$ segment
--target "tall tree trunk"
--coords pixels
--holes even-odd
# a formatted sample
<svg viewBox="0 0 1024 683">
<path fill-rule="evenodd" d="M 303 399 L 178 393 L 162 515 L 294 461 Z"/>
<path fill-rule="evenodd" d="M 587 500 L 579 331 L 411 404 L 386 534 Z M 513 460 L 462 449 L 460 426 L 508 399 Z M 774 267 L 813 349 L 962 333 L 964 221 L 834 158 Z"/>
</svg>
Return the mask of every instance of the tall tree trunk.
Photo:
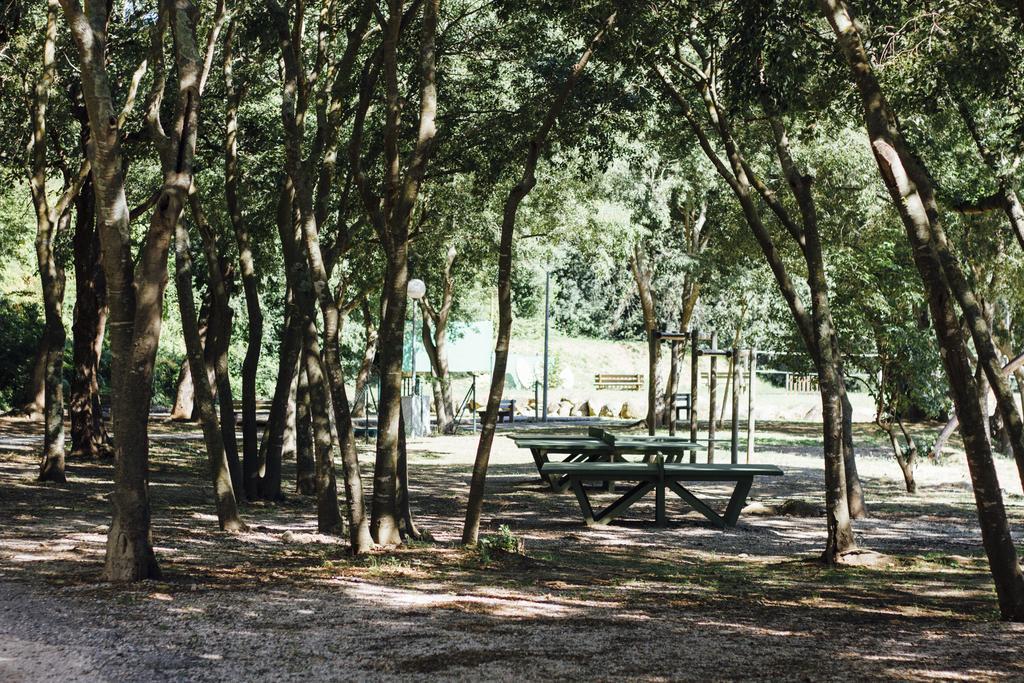
<svg viewBox="0 0 1024 683">
<path fill-rule="evenodd" d="M 302 356 L 304 320 L 298 301 L 297 287 L 306 287 L 306 266 L 296 251 L 293 203 L 294 191 L 290 180 L 284 176 L 277 208 L 277 226 L 282 248 L 287 286 L 284 324 L 281 333 L 277 376 L 267 423 L 262 438 L 259 456 L 259 471 L 249 472 L 246 478 L 246 493 L 258 491 L 263 498 L 277 501 L 281 496 L 281 464 L 286 432 L 289 427 L 289 407 L 291 403 L 293 382 L 297 368 L 306 364 Z"/>
<path fill-rule="evenodd" d="M 42 281 L 45 317 L 45 323 L 43 345 L 47 350 L 45 382 L 44 421 L 44 440 L 38 481 L 66 482 L 63 377 L 63 366 L 66 335 L 62 319 L 65 284 L 64 268 L 56 263 L 52 242 L 57 233 L 66 230 L 71 217 L 64 213 L 49 230 L 41 230 L 36 242 L 37 257 Z"/>
<path fill-rule="evenodd" d="M 851 68 L 853 81 L 860 92 L 869 141 L 882 178 L 903 221 L 916 265 L 928 296 L 930 309 L 963 438 L 976 501 L 983 542 L 993 577 L 1001 614 L 1006 619 L 1024 621 L 1024 578 L 1010 531 L 990 447 L 986 435 L 986 427 L 959 322 L 944 274 L 943 263 L 933 241 L 933 223 L 939 219 L 930 178 L 918 160 L 908 149 L 875 75 L 857 26 L 843 0 L 820 0 L 821 7 Z"/>
<path fill-rule="evenodd" d="M 47 193 L 48 168 L 47 151 L 47 111 L 51 89 L 56 77 L 56 50 L 58 3 L 54 0 L 48 2 L 42 60 L 42 72 L 35 86 L 31 109 L 32 140 L 31 144 L 30 189 L 36 216 L 36 232 L 35 247 L 44 307 L 45 323 L 40 347 L 44 350 L 44 440 L 40 462 L 38 481 L 65 482 L 63 363 L 66 334 L 62 320 L 65 279 L 64 266 L 57 260 L 55 245 L 60 234 L 67 230 L 70 220 L 69 207 L 85 178 L 72 180 L 65 174 L 64 188 L 58 202 L 52 204 Z M 88 173 L 87 162 L 82 169 Z"/>
<path fill-rule="evenodd" d="M 203 432 L 219 525 L 224 531 L 241 531 L 246 527 L 239 517 L 236 498 L 221 431 L 219 426 L 211 387 L 206 372 L 192 370 L 196 406 Z M 183 333 L 191 368 L 203 368 L 203 349 L 192 288 L 192 264 L 188 233 L 183 220 L 179 220 L 176 228 L 175 241 L 175 279 Z"/>
<path fill-rule="evenodd" d="M 285 167 L 293 188 L 294 203 L 298 213 L 295 253 L 296 261 L 305 260 L 309 292 L 296 283 L 296 294 L 313 298 L 307 310 L 304 300 L 299 306 L 306 314 L 306 372 L 312 403 L 318 403 L 316 391 L 325 390 L 329 395 L 337 430 L 343 468 L 351 547 L 355 553 L 362 552 L 372 545 L 364 511 L 363 495 L 349 407 L 339 353 L 340 312 L 337 301 L 331 294 L 328 270 L 319 245 L 318 228 L 326 219 L 327 198 L 333 183 L 340 110 L 332 89 L 331 106 L 317 111 L 324 124 L 323 160 L 313 157 L 320 168 L 318 185 L 314 186 L 309 168 L 315 162 L 303 158 L 303 141 L 306 97 L 301 53 L 289 25 L 288 12 L 275 0 L 267 0 L 277 30 L 284 68 L 284 92 L 281 109 L 285 141 Z M 346 76 L 354 60 L 371 15 L 369 3 L 364 3 L 337 71 Z M 316 334 L 313 307 L 319 302 L 323 321 L 323 349 L 309 336 Z M 316 364 L 309 359 L 311 347 L 317 349 L 319 356 Z M 335 492 L 334 509 L 338 508 L 331 460 L 331 490 Z M 318 471 L 318 490 L 323 491 L 323 474 Z M 301 12 L 297 32 L 301 35 Z"/>
<path fill-rule="evenodd" d="M 225 113 L 225 199 L 236 242 L 247 315 L 247 346 L 242 368 L 242 425 L 243 447 L 242 467 L 246 496 L 252 498 L 258 496 L 259 464 L 259 439 L 256 415 L 256 380 L 261 352 L 263 329 L 263 315 L 260 305 L 252 242 L 242 211 L 240 196 L 240 175 L 238 153 L 238 112 L 241 95 L 233 80 L 232 47 L 234 31 L 234 20 L 229 25 L 225 39 L 223 74 L 227 93 Z"/>
<path fill-rule="evenodd" d="M 408 273 L 407 245 L 401 244 L 388 257 L 384 296 L 387 301 L 378 333 L 380 392 L 378 399 L 377 443 L 372 500 L 370 531 L 375 541 L 383 545 L 400 543 L 398 499 L 398 468 L 404 334 L 406 312 Z"/>
<path fill-rule="evenodd" d="M 216 389 L 215 395 L 219 408 L 220 429 L 234 489 L 240 497 L 245 491 L 242 475 L 242 467 L 238 451 L 233 394 L 230 378 L 229 359 L 233 312 L 230 305 L 230 277 L 218 247 L 216 237 L 203 209 L 197 189 L 193 183 L 188 196 L 192 216 L 201 236 L 211 295 L 211 311 L 209 322 L 208 342 L 204 350 L 207 364 L 212 366 Z"/>
<path fill-rule="evenodd" d="M 536 184 L 536 167 L 549 135 L 564 107 L 574 87 L 598 45 L 615 25 L 616 14 L 612 13 L 593 37 L 577 63 L 573 66 L 555 96 L 540 126 L 528 142 L 522 175 L 519 181 L 510 191 L 504 205 L 498 250 L 498 296 L 499 320 L 496 338 L 494 366 L 474 464 L 462 538 L 463 545 L 477 544 L 490 452 L 494 437 L 500 402 L 503 394 L 512 322 L 511 278 L 514 230 L 519 206 Z"/>
<path fill-rule="evenodd" d="M 661 343 L 657 336 L 658 326 L 657 316 L 651 281 L 652 276 L 639 245 L 634 245 L 633 252 L 629 263 L 639 295 L 643 317 L 643 323 L 648 349 L 648 388 L 647 397 L 648 401 L 646 418 L 648 434 L 653 436 L 659 423 L 658 400 L 660 396 L 660 382 L 659 372 Z"/>
<path fill-rule="evenodd" d="M 88 180 L 76 200 L 76 221 L 73 242 L 76 294 L 73 323 L 73 374 L 70 385 L 71 398 L 69 408 L 71 427 L 72 455 L 90 459 L 112 453 L 103 418 L 99 384 L 99 364 L 102 351 L 107 313 L 105 281 L 99 259 L 99 238 L 95 217 L 92 183 Z"/>
<path fill-rule="evenodd" d="M 404 417 L 400 415 L 398 470 L 398 507 L 400 512 L 399 529 L 403 540 L 426 541 L 432 540 L 431 535 L 420 530 L 413 519 L 409 487 L 407 446 L 406 441 Z"/>
<path fill-rule="evenodd" d="M 678 105 L 705 154 L 730 187 L 786 301 L 805 346 L 818 371 L 823 413 L 823 456 L 825 468 L 825 492 L 828 535 L 823 558 L 832 563 L 843 553 L 855 547 L 847 497 L 842 439 L 842 403 L 839 395 L 838 372 L 832 339 L 834 332 L 828 307 L 827 288 L 820 266 L 820 244 L 816 244 L 817 233 L 813 202 L 809 198 L 809 186 L 794 186 L 794 195 L 800 206 L 805 225 L 802 229 L 753 171 L 739 150 L 730 125 L 719 105 L 717 91 L 712 80 L 704 79 L 698 86 L 707 114 L 707 120 L 725 151 L 727 159 L 723 160 L 689 103 L 658 65 L 653 69 L 674 102 Z M 773 238 L 762 220 L 760 208 L 754 198 L 755 190 L 768 205 L 792 238 L 802 249 L 809 270 L 808 284 L 811 291 L 811 312 L 807 310 L 790 276 Z M 776 139 L 776 153 L 784 170 L 793 166 L 787 161 L 788 147 L 784 142 L 784 133 L 773 124 L 772 131 Z M 792 174 L 787 172 L 787 178 L 792 184 Z"/>
<path fill-rule="evenodd" d="M 448 249 L 441 279 L 441 306 L 436 310 L 425 295 L 420 301 L 420 306 L 423 313 L 422 338 L 426 352 L 430 361 L 434 378 L 435 408 L 438 432 L 445 434 L 453 433 L 455 428 L 454 419 L 454 408 L 448 359 L 447 344 L 447 332 L 451 310 L 454 302 L 454 292 L 455 280 L 453 274 L 454 263 L 458 253 L 453 245 Z"/>
</svg>

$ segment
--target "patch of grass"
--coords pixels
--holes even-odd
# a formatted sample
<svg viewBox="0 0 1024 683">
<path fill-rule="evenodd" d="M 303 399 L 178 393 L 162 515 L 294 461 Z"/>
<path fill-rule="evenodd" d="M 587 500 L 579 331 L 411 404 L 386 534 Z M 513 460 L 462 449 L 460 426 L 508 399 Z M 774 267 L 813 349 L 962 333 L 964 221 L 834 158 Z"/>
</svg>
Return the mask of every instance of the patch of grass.
<svg viewBox="0 0 1024 683">
<path fill-rule="evenodd" d="M 476 547 L 481 564 L 489 564 L 495 551 L 508 554 L 525 554 L 525 544 L 523 540 L 515 535 L 507 524 L 499 525 L 498 534 L 485 536 L 480 538 Z"/>
</svg>

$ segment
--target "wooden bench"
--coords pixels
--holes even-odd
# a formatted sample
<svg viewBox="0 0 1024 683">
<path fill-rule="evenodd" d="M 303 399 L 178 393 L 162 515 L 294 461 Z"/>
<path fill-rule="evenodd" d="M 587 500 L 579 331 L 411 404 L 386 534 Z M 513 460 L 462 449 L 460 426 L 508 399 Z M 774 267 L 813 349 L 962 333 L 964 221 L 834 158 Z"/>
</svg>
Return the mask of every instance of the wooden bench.
<svg viewBox="0 0 1024 683">
<path fill-rule="evenodd" d="M 660 456 L 655 463 L 604 462 L 550 462 L 542 466 L 541 472 L 550 477 L 563 477 L 567 479 L 579 502 L 586 524 L 590 526 L 607 524 L 653 489 L 656 496 L 656 522 L 658 526 L 666 526 L 665 494 L 669 489 L 719 528 L 735 527 L 755 476 L 779 476 L 784 474 L 779 467 L 772 465 L 665 463 Z M 583 483 L 587 481 L 605 481 L 609 480 L 634 481 L 638 483 L 605 508 L 595 511 Z M 736 482 L 724 513 L 718 513 L 680 482 Z"/>
<path fill-rule="evenodd" d="M 633 391 L 639 391 L 643 386 L 644 375 L 640 374 L 617 374 L 597 373 L 595 376 L 595 388 L 599 390 L 610 389 Z"/>
<path fill-rule="evenodd" d="M 502 422 L 503 416 L 507 417 L 510 424 L 514 424 L 515 410 L 515 399 L 500 399 L 497 417 L 497 422 Z M 477 412 L 481 419 L 482 420 L 486 412 L 485 408 L 484 410 L 478 410 Z"/>
</svg>

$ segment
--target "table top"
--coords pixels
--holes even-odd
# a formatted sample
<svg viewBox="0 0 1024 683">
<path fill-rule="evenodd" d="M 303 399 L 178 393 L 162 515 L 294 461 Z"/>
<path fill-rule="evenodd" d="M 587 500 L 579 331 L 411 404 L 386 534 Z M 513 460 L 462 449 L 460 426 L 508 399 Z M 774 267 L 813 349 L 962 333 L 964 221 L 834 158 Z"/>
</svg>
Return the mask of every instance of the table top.
<svg viewBox="0 0 1024 683">
<path fill-rule="evenodd" d="M 647 439 L 649 438 L 617 437 L 612 443 L 591 437 L 573 436 L 536 435 L 514 437 L 515 444 L 521 448 L 537 448 L 549 451 L 625 453 L 659 453 L 673 454 L 690 451 L 699 448 L 698 444 L 685 440 L 677 440 L 667 441 L 663 438 Z"/>
</svg>

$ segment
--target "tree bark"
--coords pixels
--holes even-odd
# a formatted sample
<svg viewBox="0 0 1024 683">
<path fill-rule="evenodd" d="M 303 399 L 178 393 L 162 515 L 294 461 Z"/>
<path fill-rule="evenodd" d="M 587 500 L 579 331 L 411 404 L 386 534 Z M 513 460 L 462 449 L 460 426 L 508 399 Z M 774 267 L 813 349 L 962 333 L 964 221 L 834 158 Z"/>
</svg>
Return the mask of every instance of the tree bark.
<svg viewBox="0 0 1024 683">
<path fill-rule="evenodd" d="M 422 338 L 434 377 L 435 397 L 435 411 L 437 418 L 437 432 L 450 435 L 454 430 L 454 411 L 447 348 L 447 331 L 451 309 L 454 302 L 454 280 L 452 270 L 457 253 L 453 245 L 448 251 L 442 277 L 442 293 L 440 309 L 435 309 L 425 295 L 420 301 L 420 307 L 423 313 Z"/>
<path fill-rule="evenodd" d="M 304 263 L 296 252 L 293 203 L 293 186 L 286 176 L 282 181 L 277 210 L 277 226 L 281 242 L 287 288 L 285 299 L 286 305 L 279 352 L 277 377 L 267 423 L 263 434 L 259 455 L 259 471 L 247 473 L 246 491 L 258 490 L 262 498 L 277 501 L 281 496 L 281 465 L 286 432 L 289 427 L 289 407 L 291 403 L 293 382 L 297 368 L 304 367 L 305 362 L 302 358 L 304 315 L 300 310 L 297 291 L 299 287 L 307 287 Z M 250 477 L 256 477 L 257 481 L 250 481 Z"/>
<path fill-rule="evenodd" d="M 657 404 L 660 393 L 660 378 L 658 374 L 660 359 L 660 341 L 657 337 L 658 325 L 655 303 L 652 288 L 652 275 L 641 252 L 639 245 L 634 245 L 632 256 L 629 263 L 639 295 L 643 317 L 643 323 L 648 349 L 648 388 L 647 397 L 648 401 L 646 422 L 649 435 L 654 436 L 659 422 L 659 408 Z"/>
<path fill-rule="evenodd" d="M 857 27 L 843 0 L 819 0 L 822 10 L 835 34 L 842 53 L 851 68 L 853 81 L 861 96 L 866 126 L 872 150 L 883 181 L 904 224 L 917 269 L 927 292 L 932 319 L 960 425 L 976 500 L 983 541 L 994 581 L 1001 614 L 1004 619 L 1024 621 L 1024 578 L 1010 531 L 990 447 L 985 434 L 985 417 L 982 413 L 965 343 L 944 273 L 943 263 L 935 247 L 933 229 L 939 217 L 931 181 L 915 155 L 909 150 L 877 80 Z"/>
<path fill-rule="evenodd" d="M 337 302 L 331 294 L 328 271 L 319 244 L 319 227 L 326 219 L 326 203 L 333 183 L 341 107 L 337 97 L 341 81 L 337 80 L 329 98 L 325 98 L 317 116 L 323 123 L 318 144 L 326 151 L 321 161 L 316 155 L 306 160 L 302 155 L 304 123 L 308 98 L 300 51 L 290 29 L 287 12 L 274 0 L 267 1 L 276 26 L 284 67 L 284 92 L 281 113 L 285 137 L 285 167 L 293 188 L 293 199 L 298 212 L 295 254 L 306 262 L 307 276 L 312 289 L 308 294 L 316 299 L 306 309 L 304 300 L 299 305 L 306 315 L 307 379 L 313 404 L 318 402 L 316 393 L 325 382 L 331 400 L 341 454 L 351 545 L 354 552 L 362 552 L 372 545 L 364 510 L 363 495 L 350 412 L 339 353 L 340 312 Z M 360 13 L 337 70 L 336 78 L 346 77 L 351 69 L 370 18 L 369 2 L 362 4 Z M 323 349 L 308 337 L 317 333 L 313 319 L 315 303 L 319 303 L 323 322 Z M 309 168 L 315 163 L 321 168 L 315 187 Z M 316 348 L 319 355 L 316 369 L 309 357 L 311 348 Z M 337 505 L 332 460 L 331 465 L 331 489 L 335 494 L 334 509 Z M 323 475 L 318 472 L 318 490 L 323 493 Z M 308 293 L 297 285 L 296 295 Z M 301 28 L 302 17 L 295 18 Z"/>
<path fill-rule="evenodd" d="M 740 152 L 728 122 L 718 104 L 718 96 L 710 76 L 697 66 L 691 67 L 702 74 L 695 86 L 700 93 L 711 127 L 725 150 L 727 161 L 722 159 L 686 99 L 656 64 L 653 70 L 682 112 L 705 154 L 731 189 L 786 301 L 805 346 L 817 370 L 822 403 L 826 509 L 828 536 L 823 556 L 826 562 L 833 563 L 845 552 L 855 547 L 846 482 L 842 432 L 842 402 L 839 393 L 840 386 L 832 337 L 834 329 L 828 307 L 827 286 L 820 267 L 820 245 L 813 213 L 813 201 L 800 209 L 806 225 L 801 229 L 754 173 Z M 811 312 L 807 311 L 773 239 L 762 219 L 760 209 L 753 196 L 755 191 L 766 201 L 791 237 L 802 248 L 809 272 L 808 283 L 811 290 Z M 786 171 L 788 148 L 778 142 L 780 131 L 773 127 L 772 131 L 776 138 L 776 155 Z M 794 188 L 794 196 L 801 205 L 807 198 L 808 187 Z"/>
<path fill-rule="evenodd" d="M 304 368 L 298 372 L 295 406 L 296 458 L 296 489 L 300 494 L 310 496 L 316 494 L 316 462 L 313 450 L 313 440 L 309 391 Z"/>
<path fill-rule="evenodd" d="M 522 175 L 519 181 L 510 191 L 504 205 L 499 243 L 497 292 L 498 296 L 499 320 L 496 338 L 494 366 L 474 464 L 462 538 L 463 545 L 477 544 L 490 452 L 495 432 L 499 406 L 503 394 L 512 322 L 511 277 L 514 231 L 519 206 L 536 184 L 536 167 L 549 135 L 574 88 L 596 48 L 616 23 L 616 14 L 612 13 L 593 37 L 578 61 L 571 69 L 557 92 L 538 129 L 528 142 Z"/>
<path fill-rule="evenodd" d="M 261 352 L 263 332 L 263 316 L 260 304 L 252 241 L 242 211 L 240 195 L 240 177 L 238 153 L 238 111 L 242 93 L 234 84 L 232 47 L 234 31 L 233 19 L 228 28 L 225 40 L 223 73 L 227 92 L 225 114 L 225 199 L 236 242 L 247 315 L 247 345 L 242 367 L 242 424 L 243 450 L 242 465 L 246 496 L 251 499 L 259 495 L 260 446 L 256 416 L 256 380 Z"/>
<path fill-rule="evenodd" d="M 387 301 L 381 320 L 378 342 L 381 386 L 379 400 L 377 442 L 371 510 L 370 532 L 377 544 L 393 544 L 401 542 L 398 492 L 400 399 L 405 316 L 407 308 L 408 254 L 410 223 L 432 150 L 436 131 L 437 96 L 436 83 L 436 43 L 439 0 L 423 1 L 418 67 L 419 71 L 419 112 L 415 137 L 404 164 L 401 153 L 402 101 L 399 91 L 398 57 L 399 39 L 406 20 L 401 0 L 391 0 L 384 22 L 379 62 L 383 74 L 385 107 L 383 145 L 385 168 L 382 192 L 375 191 L 363 168 L 360 148 L 365 120 L 373 92 L 376 77 L 367 73 L 362 82 L 349 150 L 353 179 L 386 255 L 385 281 L 381 297 Z M 328 297 L 321 291 L 321 307 L 326 318 L 329 312 Z"/>
<path fill-rule="evenodd" d="M 353 417 L 363 417 L 368 409 L 367 393 L 369 381 L 374 359 L 377 352 L 377 331 L 374 325 L 368 300 L 364 298 L 361 304 L 363 314 L 364 336 L 364 352 L 356 378 L 355 389 L 355 402 L 352 409 Z"/>
<path fill-rule="evenodd" d="M 76 200 L 76 217 L 73 241 L 76 295 L 73 323 L 73 374 L 70 385 L 71 396 L 69 409 L 71 426 L 72 455 L 88 459 L 114 454 L 103 421 L 99 382 L 99 364 L 102 351 L 107 316 L 105 280 L 99 258 L 99 245 L 91 181 L 87 180 Z"/>
<path fill-rule="evenodd" d="M 339 511 L 335 471 L 332 454 L 333 442 L 330 414 L 331 399 L 322 363 L 315 324 L 310 318 L 303 332 L 304 343 L 303 347 L 304 369 L 307 379 L 315 446 L 315 468 L 318 532 L 340 536 L 344 534 L 344 522 Z"/>
<path fill-rule="evenodd" d="M 232 388 L 230 379 L 229 358 L 233 312 L 230 306 L 229 279 L 211 226 L 202 207 L 197 188 L 194 183 L 190 189 L 188 199 L 192 217 L 201 235 L 211 295 L 211 310 L 209 321 L 208 342 L 204 349 L 205 362 L 212 367 L 216 390 L 215 395 L 219 409 L 219 418 L 223 444 L 229 466 L 233 487 L 239 497 L 246 493 L 244 486 L 236 436 L 236 421 Z"/>
<path fill-rule="evenodd" d="M 203 368 L 203 350 L 192 287 L 192 264 L 188 233 L 183 220 L 179 220 L 176 228 L 175 243 L 175 279 L 182 325 L 195 393 L 195 402 L 203 432 L 219 525 L 224 531 L 241 531 L 246 528 L 238 513 L 237 503 L 221 430 L 219 425 L 212 391 L 207 373 L 202 370 L 196 372 L 194 368 Z"/>
<path fill-rule="evenodd" d="M 43 361 L 43 416 L 44 440 L 40 461 L 38 481 L 65 482 L 63 363 L 66 334 L 62 318 L 65 287 L 65 270 L 56 257 L 55 245 L 60 234 L 66 231 L 70 222 L 70 207 L 89 171 L 88 161 L 84 163 L 78 177 L 73 179 L 66 173 L 61 196 L 55 204 L 49 200 L 46 186 L 49 174 L 47 147 L 47 112 L 51 90 L 56 78 L 56 44 L 59 7 L 57 0 L 49 0 L 47 7 L 41 74 L 36 84 L 31 107 L 31 139 L 30 190 L 36 214 L 36 230 L 35 249 L 40 277 L 45 319 L 43 337 L 40 344 Z"/>
</svg>

